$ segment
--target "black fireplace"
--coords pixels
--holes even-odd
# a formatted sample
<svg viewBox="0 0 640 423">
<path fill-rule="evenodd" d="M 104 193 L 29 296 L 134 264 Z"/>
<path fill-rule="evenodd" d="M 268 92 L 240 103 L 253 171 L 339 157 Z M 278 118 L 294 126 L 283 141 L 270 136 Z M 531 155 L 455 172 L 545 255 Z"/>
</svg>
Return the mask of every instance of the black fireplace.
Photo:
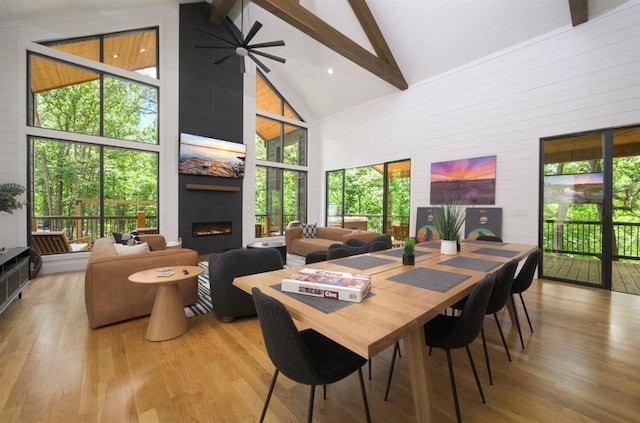
<svg viewBox="0 0 640 423">
<path fill-rule="evenodd" d="M 232 222 L 228 221 L 224 222 L 198 222 L 192 223 L 192 236 L 195 237 L 211 236 L 226 235 L 230 235 L 232 232 Z"/>
</svg>

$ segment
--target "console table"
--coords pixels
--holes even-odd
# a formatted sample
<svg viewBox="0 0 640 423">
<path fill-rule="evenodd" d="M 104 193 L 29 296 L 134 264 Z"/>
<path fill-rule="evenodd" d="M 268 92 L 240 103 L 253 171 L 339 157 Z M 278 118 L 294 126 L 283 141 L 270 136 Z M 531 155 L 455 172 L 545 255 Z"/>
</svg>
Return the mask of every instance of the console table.
<svg viewBox="0 0 640 423">
<path fill-rule="evenodd" d="M 3 254 L 0 254 L 0 314 L 6 309 L 14 299 L 20 296 L 22 290 L 29 281 L 30 247 L 19 247 L 5 250 Z"/>
</svg>

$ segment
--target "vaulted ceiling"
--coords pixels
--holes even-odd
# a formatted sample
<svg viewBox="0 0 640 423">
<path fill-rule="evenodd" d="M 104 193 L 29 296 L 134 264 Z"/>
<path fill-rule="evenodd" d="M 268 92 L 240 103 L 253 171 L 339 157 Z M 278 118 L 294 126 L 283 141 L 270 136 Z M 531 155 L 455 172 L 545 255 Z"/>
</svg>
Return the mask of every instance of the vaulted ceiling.
<svg viewBox="0 0 640 423">
<path fill-rule="evenodd" d="M 310 119 L 323 118 L 405 89 L 414 84 L 553 31 L 563 29 L 570 30 L 586 20 L 592 20 L 630 0 L 358 0 L 214 0 L 212 11 L 229 15 L 245 33 L 257 19 L 264 25 L 253 41 L 262 42 L 283 39 L 287 45 L 263 50 L 287 58 L 285 65 L 265 59 L 272 71 L 267 76 L 288 98 L 293 106 L 303 101 Z M 0 0 L 0 25 L 21 20 L 35 21 L 65 15 L 167 5 L 193 1 L 165 0 Z"/>
</svg>

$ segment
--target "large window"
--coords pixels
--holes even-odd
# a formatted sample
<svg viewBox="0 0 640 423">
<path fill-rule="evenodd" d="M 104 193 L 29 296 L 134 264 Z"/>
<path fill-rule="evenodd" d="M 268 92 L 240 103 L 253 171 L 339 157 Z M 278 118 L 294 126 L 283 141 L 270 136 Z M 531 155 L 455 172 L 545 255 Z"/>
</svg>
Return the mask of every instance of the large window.
<svg viewBox="0 0 640 423">
<path fill-rule="evenodd" d="M 104 66 L 88 67 L 86 60 L 76 60 L 52 51 L 51 56 L 42 53 L 28 52 L 28 118 L 30 187 L 30 231 L 63 231 L 68 240 L 81 239 L 91 241 L 114 232 L 129 232 L 141 226 L 158 227 L 158 114 L 159 82 L 141 82 L 157 76 L 157 28 L 153 28 L 43 43 L 48 47 L 76 56 L 116 67 L 111 70 Z"/>
<path fill-rule="evenodd" d="M 301 118 L 266 79 L 259 71 L 256 77 L 256 106 L 257 110 L 256 123 L 256 186 L 255 190 L 256 230 L 255 237 L 281 235 L 288 224 L 293 221 L 306 221 L 307 195 L 307 130 Z"/>
<path fill-rule="evenodd" d="M 409 234 L 410 180 L 410 160 L 404 160 L 368 166 L 330 171 L 326 174 L 327 196 L 327 203 L 326 217 L 327 225 L 352 229 L 367 230 L 387 233 L 399 240 L 405 239 Z"/>
</svg>

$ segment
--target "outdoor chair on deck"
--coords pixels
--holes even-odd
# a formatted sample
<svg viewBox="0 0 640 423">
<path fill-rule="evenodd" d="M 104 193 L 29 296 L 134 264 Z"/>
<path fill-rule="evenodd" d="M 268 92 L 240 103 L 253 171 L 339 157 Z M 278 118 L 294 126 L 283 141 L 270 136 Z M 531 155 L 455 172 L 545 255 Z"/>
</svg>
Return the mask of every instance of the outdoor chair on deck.
<svg viewBox="0 0 640 423">
<path fill-rule="evenodd" d="M 69 241 L 64 231 L 51 231 L 49 232 L 32 232 L 32 247 L 37 253 L 41 255 L 65 253 L 84 251 L 88 251 L 90 247 L 91 236 L 87 236 Z"/>
</svg>

